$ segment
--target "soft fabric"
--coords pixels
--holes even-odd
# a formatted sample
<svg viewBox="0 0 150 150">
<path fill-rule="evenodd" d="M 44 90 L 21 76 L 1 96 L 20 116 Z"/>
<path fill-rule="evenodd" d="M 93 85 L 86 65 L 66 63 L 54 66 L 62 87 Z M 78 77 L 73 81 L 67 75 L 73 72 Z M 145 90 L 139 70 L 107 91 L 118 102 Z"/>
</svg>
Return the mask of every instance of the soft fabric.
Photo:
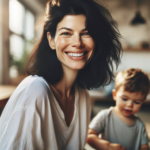
<svg viewBox="0 0 150 150">
<path fill-rule="evenodd" d="M 62 111 L 49 86 L 45 80 L 41 77 L 37 76 L 30 76 L 25 78 L 16 89 L 12 95 L 4 109 L 0 119 L 0 150 L 83 150 L 85 145 L 90 115 L 91 108 L 89 95 L 87 91 L 76 86 L 75 89 L 75 94 L 74 115 L 71 123 L 69 127 L 66 124 L 63 111 Z"/>
<path fill-rule="evenodd" d="M 89 128 L 94 129 L 98 134 L 102 133 L 102 138 L 112 143 L 117 143 L 125 147 L 126 149 L 127 150 L 137 150 L 141 147 L 140 146 L 144 145 L 148 143 L 148 138 L 145 129 L 144 123 L 137 117 L 136 116 L 136 120 L 134 124 L 130 126 L 131 125 L 127 125 L 119 119 L 117 115 L 114 113 L 113 108 L 113 107 L 108 108 L 110 109 L 106 109 L 101 111 L 96 115 L 92 121 L 89 126 Z"/>
</svg>

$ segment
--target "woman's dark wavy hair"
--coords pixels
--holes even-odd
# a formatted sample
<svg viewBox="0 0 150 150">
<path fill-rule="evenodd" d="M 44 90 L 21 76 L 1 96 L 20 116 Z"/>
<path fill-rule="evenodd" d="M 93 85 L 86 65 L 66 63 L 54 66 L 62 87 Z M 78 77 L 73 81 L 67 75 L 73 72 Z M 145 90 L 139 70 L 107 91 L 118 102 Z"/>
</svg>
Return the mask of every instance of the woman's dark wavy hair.
<svg viewBox="0 0 150 150">
<path fill-rule="evenodd" d="M 26 66 L 26 70 L 27 74 L 32 75 L 38 75 L 44 77 L 47 81 L 47 82 L 51 84 L 55 84 L 61 80 L 63 75 L 63 72 L 61 64 L 56 55 L 56 51 L 52 50 L 49 45 L 47 38 L 47 32 L 51 32 L 50 33 L 53 39 L 55 36 L 56 28 L 58 23 L 62 20 L 65 15 L 72 14 L 74 15 L 83 14 L 86 16 L 86 27 L 91 36 L 94 40 L 96 45 L 93 57 L 88 65 L 81 69 L 77 77 L 76 82 L 81 88 L 89 89 L 94 88 L 110 83 L 113 78 L 113 62 L 118 66 L 120 59 L 120 55 L 122 51 L 122 47 L 119 41 L 120 35 L 116 23 L 111 16 L 108 10 L 101 5 L 98 4 L 92 0 L 51 0 L 47 2 L 46 7 L 44 21 L 44 25 L 42 35 L 39 41 L 34 48 L 31 56 Z"/>
</svg>

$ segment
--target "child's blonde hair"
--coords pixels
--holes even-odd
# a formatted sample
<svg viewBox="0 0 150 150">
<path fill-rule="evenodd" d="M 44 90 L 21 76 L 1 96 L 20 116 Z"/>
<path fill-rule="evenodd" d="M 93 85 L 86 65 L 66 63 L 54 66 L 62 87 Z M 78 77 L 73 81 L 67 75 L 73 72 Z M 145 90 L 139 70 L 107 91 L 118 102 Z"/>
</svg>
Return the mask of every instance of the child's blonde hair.
<svg viewBox="0 0 150 150">
<path fill-rule="evenodd" d="M 141 92 L 145 99 L 149 91 L 150 86 L 150 82 L 147 74 L 142 71 L 143 70 L 131 68 L 126 70 L 125 70 L 118 73 L 115 80 L 115 87 L 116 91 L 119 90 L 119 89 L 122 85 L 125 91 L 134 92 Z"/>
</svg>

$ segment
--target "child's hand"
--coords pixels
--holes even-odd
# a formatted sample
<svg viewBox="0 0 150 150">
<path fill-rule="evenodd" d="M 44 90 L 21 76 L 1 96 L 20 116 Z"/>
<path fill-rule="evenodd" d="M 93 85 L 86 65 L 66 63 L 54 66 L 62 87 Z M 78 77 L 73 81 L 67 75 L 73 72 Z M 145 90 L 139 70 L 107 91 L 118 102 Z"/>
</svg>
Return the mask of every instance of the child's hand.
<svg viewBox="0 0 150 150">
<path fill-rule="evenodd" d="M 139 150 L 150 150 L 148 144 L 144 144 L 146 145 L 142 145 Z"/>
<path fill-rule="evenodd" d="M 110 143 L 109 148 L 109 150 L 126 150 L 125 147 L 121 146 L 120 144 Z"/>
</svg>

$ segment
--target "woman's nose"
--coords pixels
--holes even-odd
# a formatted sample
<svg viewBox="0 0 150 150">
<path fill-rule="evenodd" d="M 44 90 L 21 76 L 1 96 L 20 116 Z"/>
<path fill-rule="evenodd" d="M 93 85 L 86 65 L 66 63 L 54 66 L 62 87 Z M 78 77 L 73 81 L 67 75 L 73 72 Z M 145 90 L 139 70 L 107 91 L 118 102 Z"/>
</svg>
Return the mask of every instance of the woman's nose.
<svg viewBox="0 0 150 150">
<path fill-rule="evenodd" d="M 80 35 L 74 35 L 72 39 L 72 46 L 75 47 L 79 48 L 83 46 L 83 43 Z"/>
</svg>

